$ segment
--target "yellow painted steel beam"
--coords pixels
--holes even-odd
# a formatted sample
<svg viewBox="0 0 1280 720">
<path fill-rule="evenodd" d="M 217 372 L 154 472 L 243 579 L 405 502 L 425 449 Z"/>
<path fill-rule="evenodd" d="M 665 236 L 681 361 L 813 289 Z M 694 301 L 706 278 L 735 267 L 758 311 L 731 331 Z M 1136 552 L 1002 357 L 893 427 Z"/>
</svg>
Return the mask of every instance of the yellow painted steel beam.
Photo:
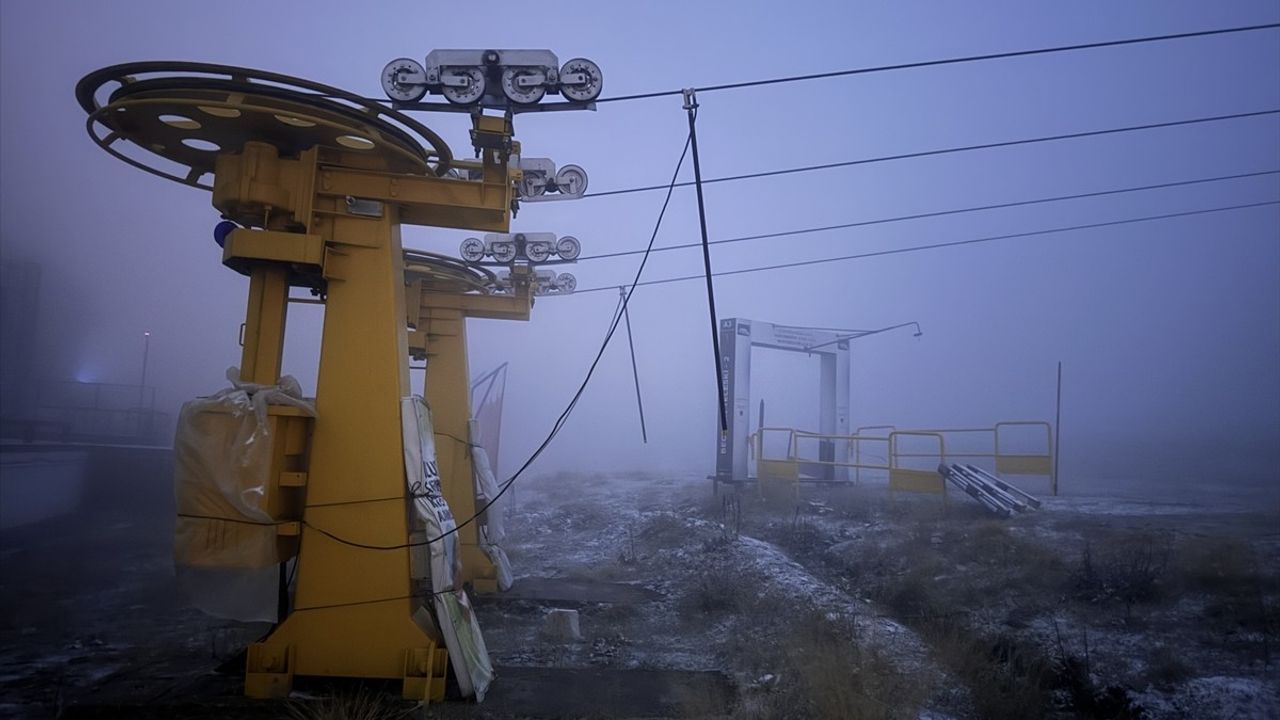
<svg viewBox="0 0 1280 720">
<path fill-rule="evenodd" d="M 467 317 L 512 320 L 526 320 L 530 318 L 533 298 L 527 287 L 523 292 L 513 295 L 483 295 L 439 293 L 427 291 L 421 294 L 421 306 L 420 315 L 431 309 L 461 310 Z"/>
<path fill-rule="evenodd" d="M 250 273 L 249 301 L 247 305 L 240 373 L 242 381 L 274 386 L 279 380 L 282 360 L 289 288 L 288 279 L 289 271 L 287 266 L 264 262 L 254 266 Z"/>
<path fill-rule="evenodd" d="M 269 411 L 272 440 L 267 500 L 279 542 L 297 550 L 295 606 L 264 640 L 248 647 L 245 688 L 251 696 L 286 696 L 296 674 L 401 679 L 407 698 L 443 698 L 446 658 L 424 604 L 431 601 L 411 576 L 411 556 L 423 551 L 417 533 L 410 533 L 400 401 L 411 393 L 408 375 L 409 322 L 432 360 L 428 388 L 439 432 L 460 440 L 440 443 L 445 494 L 460 521 L 476 511 L 467 424 L 470 417 L 465 317 L 528 319 L 531 302 L 527 282 L 504 298 L 412 290 L 413 314 L 407 312 L 401 223 L 508 232 L 515 184 L 522 175 L 507 162 L 517 150 L 509 116 L 472 115 L 471 138 L 480 160 L 461 164 L 471 180 L 443 176 L 453 155 L 434 132 L 406 117 L 331 88 L 245 69 L 199 65 L 190 87 L 171 77 L 166 85 L 111 75 L 118 67 L 91 75 L 80 102 L 90 114 L 90 133 L 105 150 L 140 168 L 196 187 L 212 171 L 212 203 L 222 216 L 247 227 L 229 234 L 224 244 L 224 263 L 249 276 L 240 379 L 271 386 L 280 376 L 290 286 L 304 286 L 322 292 L 325 311 L 314 419 L 278 406 Z M 478 586 L 492 575 L 472 524 L 461 532 L 464 566 Z M 109 146 L 122 138 L 187 169 L 177 176 L 119 153 Z M 121 84 L 106 108 L 93 101 L 97 86 L 110 78 Z M 220 148 L 215 156 L 183 141 L 201 139 Z M 139 72 L 174 72 L 173 64 L 141 65 Z M 189 113 L 200 118 L 171 122 L 173 113 Z"/>
<path fill-rule="evenodd" d="M 323 239 L 319 235 L 275 231 L 242 229 L 231 230 L 224 243 L 223 263 L 229 267 L 245 272 L 260 261 L 284 262 L 313 267 L 317 271 L 322 269 L 325 249 Z"/>
<path fill-rule="evenodd" d="M 426 307 L 419 325 L 426 333 L 427 378 L 425 384 L 425 397 L 432 411 L 437 439 L 437 458 L 443 491 L 450 510 L 459 521 L 472 517 L 478 510 L 470 443 L 470 377 L 466 349 L 466 314 L 460 309 Z M 496 570 L 479 545 L 479 522 L 473 522 L 457 531 L 461 556 L 463 580 L 479 592 L 496 592 Z"/>
<path fill-rule="evenodd" d="M 362 244 L 333 246 L 324 266 L 328 283 L 314 426 L 306 484 L 294 611 L 261 643 L 256 644 L 249 661 L 246 691 L 252 693 L 287 692 L 286 674 L 403 678 L 407 656 L 435 648 L 432 632 L 413 620 L 414 611 L 422 602 L 412 585 L 399 398 L 409 395 L 403 267 L 398 218 L 395 207 L 389 205 L 381 218 L 333 217 L 335 237 L 359 236 Z"/>
<path fill-rule="evenodd" d="M 400 208 L 402 221 L 409 224 L 502 232 L 507 232 L 510 226 L 511 184 L 505 169 L 500 176 L 486 178 L 481 182 L 426 176 L 400 175 L 383 172 L 324 167 L 320 172 L 318 195 L 344 199 L 348 196 L 397 204 Z"/>
<path fill-rule="evenodd" d="M 530 283 L 517 280 L 512 295 L 484 295 L 440 292 L 424 289 L 424 282 L 420 279 L 411 283 L 409 301 L 412 310 L 406 316 L 413 329 L 408 334 L 409 353 L 413 357 L 427 360 L 425 392 L 436 423 L 438 460 L 443 490 L 451 511 L 459 521 L 471 517 L 477 510 L 468 420 L 473 416 L 470 401 L 470 374 L 466 350 L 466 318 L 529 320 L 533 300 Z M 479 546 L 479 523 L 473 523 L 459 530 L 463 580 L 479 592 L 496 592 L 496 568 Z"/>
<path fill-rule="evenodd" d="M 250 648 L 245 692 L 258 696 L 287 694 L 294 675 L 403 678 L 406 695 L 443 693 L 436 635 L 417 608 L 431 599 L 419 596 L 410 577 L 410 543 L 399 400 L 410 394 L 405 273 L 399 226 L 404 222 L 505 232 L 509 226 L 513 178 L 502 150 L 485 149 L 480 182 L 386 172 L 352 152 L 312 149 L 295 158 L 281 158 L 269 144 L 247 143 L 242 152 L 218 157 L 213 203 L 228 217 L 252 221 L 268 229 L 233 231 L 223 252 L 230 265 L 250 272 L 250 307 L 246 324 L 245 379 L 268 383 L 278 380 L 290 273 L 313 272 L 323 280 L 326 299 L 315 417 L 306 465 L 280 467 L 277 488 L 306 487 L 300 521 L 282 524 L 281 535 L 299 543 L 294 610 L 266 639 Z M 468 435 L 470 413 L 465 324 L 466 316 L 527 319 L 532 302 L 527 284 L 511 296 L 485 296 L 423 291 L 414 285 L 415 331 L 431 361 L 426 393 L 435 418 L 443 490 L 454 515 L 463 521 L 477 510 Z M 494 568 L 479 547 L 477 523 L 459 531 L 464 577 L 478 590 L 494 590 Z"/>
<path fill-rule="evenodd" d="M 223 153 L 217 159 L 212 203 L 226 215 L 247 224 L 259 224 L 268 228 L 295 232 L 301 227 L 329 242 L 345 242 L 334 236 L 332 218 L 353 215 L 346 203 L 347 198 L 376 201 L 386 206 L 397 206 L 400 223 L 501 232 L 507 232 L 510 226 L 513 185 L 521 172 L 507 167 L 505 158 L 495 150 L 485 152 L 480 181 L 391 172 L 363 163 L 335 166 L 334 162 L 354 162 L 359 155 L 316 148 L 304 152 L 298 159 L 280 158 L 272 145 L 250 142 L 238 153 Z"/>
<path fill-rule="evenodd" d="M 393 546 L 408 541 L 398 398 L 408 394 L 407 370 L 401 360 L 407 351 L 400 319 L 404 308 L 402 255 L 394 209 L 379 219 L 335 218 L 335 236 L 360 235 L 361 246 L 340 248 L 326 271 L 335 280 L 329 287 L 317 400 L 318 414 L 312 439 L 301 542 L 295 612 L 264 642 L 257 645 L 247 673 L 248 692 L 288 692 L 283 682 L 294 674 L 397 678 L 404 672 L 406 652 L 434 648 L 434 638 L 412 620 L 412 589 L 408 574 L 408 550 L 370 550 L 334 540 L 330 535 L 360 543 Z M 279 377 L 288 286 L 286 265 L 264 261 L 252 266 L 242 379 L 272 385 Z"/>
</svg>

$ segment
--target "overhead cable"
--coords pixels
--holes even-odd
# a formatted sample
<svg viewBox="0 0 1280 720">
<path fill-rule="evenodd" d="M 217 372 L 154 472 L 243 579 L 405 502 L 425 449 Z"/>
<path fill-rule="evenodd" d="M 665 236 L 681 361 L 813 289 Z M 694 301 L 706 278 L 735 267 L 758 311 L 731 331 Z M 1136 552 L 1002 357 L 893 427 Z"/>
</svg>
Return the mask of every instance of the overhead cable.
<svg viewBox="0 0 1280 720">
<path fill-rule="evenodd" d="M 969 245 L 973 245 L 1011 239 L 1039 236 L 1098 228 L 1139 223 L 1165 219 L 1194 216 L 1267 206 L 1280 205 L 1280 200 L 1155 215 L 1112 221 L 1093 223 L 954 241 L 868 252 L 842 256 L 783 263 L 716 272 L 715 276 L 727 276 L 830 263 Z M 638 284 L 643 286 L 664 284 L 704 279 L 702 274 L 643 281 Z M 577 290 L 567 297 L 613 289 L 610 286 Z"/>
<path fill-rule="evenodd" d="M 946 148 L 890 155 L 743 174 L 702 180 L 703 185 L 816 171 L 893 161 L 1051 142 L 1115 134 L 1150 130 L 1280 114 L 1280 108 L 1258 111 L 1252 111 L 1096 130 Z M 584 194 L 583 198 L 594 198 L 667 189 L 667 185 L 652 185 Z M 676 183 L 676 188 L 694 185 L 693 180 Z"/>
<path fill-rule="evenodd" d="M 999 209 L 1028 206 L 1069 200 L 1108 196 L 1136 192 L 1279 174 L 1280 168 L 1262 171 L 1241 173 L 1080 193 L 928 212 L 782 231 L 710 240 L 709 245 L 727 244 L 762 239 L 767 239 L 825 232 L 834 230 L 869 226 Z M 644 253 L 644 248 L 582 256 L 578 262 L 627 256 Z M 700 241 L 652 248 L 654 253 L 702 247 Z"/>
<path fill-rule="evenodd" d="M 849 69 L 698 87 L 694 88 L 697 92 L 704 93 L 866 74 L 1031 56 L 1171 41 L 1202 37 L 1250 32 L 1280 28 L 1280 22 L 1219 29 L 1149 36 L 1012 51 Z M 596 99 L 595 103 L 619 102 L 680 95 L 683 90 L 665 90 Z"/>
</svg>

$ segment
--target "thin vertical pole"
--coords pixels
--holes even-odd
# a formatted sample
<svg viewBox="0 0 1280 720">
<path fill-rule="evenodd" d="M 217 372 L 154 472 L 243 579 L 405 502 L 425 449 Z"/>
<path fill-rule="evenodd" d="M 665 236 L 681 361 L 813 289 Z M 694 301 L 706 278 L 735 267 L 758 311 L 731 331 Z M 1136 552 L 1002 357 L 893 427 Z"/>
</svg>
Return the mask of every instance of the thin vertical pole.
<svg viewBox="0 0 1280 720">
<path fill-rule="evenodd" d="M 1053 496 L 1058 496 L 1059 459 L 1061 454 L 1060 443 L 1061 405 L 1062 389 L 1062 363 L 1060 360 L 1057 365 L 1057 394 L 1054 433 L 1054 448 L 1053 473 L 1051 487 Z"/>
<path fill-rule="evenodd" d="M 151 413 L 144 414 L 146 407 L 146 381 L 149 351 L 149 345 L 150 331 L 144 331 L 144 352 L 142 360 L 141 376 L 139 390 L 139 404 L 136 420 L 135 432 L 140 440 L 144 434 L 150 436 Z M 154 411 L 154 396 L 153 396 L 150 410 Z"/>
<path fill-rule="evenodd" d="M 139 397 L 139 408 L 145 405 L 145 392 L 147 371 L 149 351 L 149 339 L 150 335 L 149 331 L 144 331 L 144 352 L 142 361 Z"/>
<path fill-rule="evenodd" d="M 700 168 L 700 163 L 696 133 L 696 118 L 698 105 L 693 89 L 684 90 L 684 107 L 687 111 L 695 179 L 695 186 L 698 208 L 711 329 L 715 378 L 718 396 L 720 429 L 722 433 L 727 433 L 727 414 L 724 384 L 722 380 L 722 358 L 720 350 L 718 321 L 715 306 L 714 289 Z"/>
<path fill-rule="evenodd" d="M 643 442 L 647 445 L 647 434 L 640 387 L 638 376 L 638 372 L 628 306 L 626 300 L 626 290 L 625 286 L 620 286 L 621 308 L 625 321 L 631 358 L 638 410 Z"/>
</svg>

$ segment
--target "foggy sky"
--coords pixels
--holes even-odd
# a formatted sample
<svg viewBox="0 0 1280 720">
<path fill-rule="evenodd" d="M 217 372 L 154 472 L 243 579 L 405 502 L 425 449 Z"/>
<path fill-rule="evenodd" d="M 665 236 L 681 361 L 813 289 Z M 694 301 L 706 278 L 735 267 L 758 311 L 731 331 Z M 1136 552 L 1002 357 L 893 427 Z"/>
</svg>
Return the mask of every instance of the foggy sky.
<svg viewBox="0 0 1280 720">
<path fill-rule="evenodd" d="M 150 376 L 166 409 L 221 388 L 225 368 L 238 363 L 247 279 L 223 267 L 210 231 L 218 219 L 206 193 L 141 173 L 102 152 L 88 139 L 72 87 L 93 69 L 120 62 L 175 59 L 239 65 L 295 75 L 380 98 L 379 71 L 390 59 L 451 47 L 538 47 L 595 60 L 605 72 L 605 96 L 945 57 L 1273 22 L 1280 8 L 1272 2 L 1009 3 L 604 3 L 577 5 L 386 3 L 79 3 L 8 0 L 0 5 L 0 253 L 43 263 L 40 361 L 50 377 L 137 383 L 144 331 L 151 331 Z M 914 426 L 990 425 L 1001 419 L 1053 419 L 1055 364 L 1064 363 L 1063 483 L 1076 476 L 1275 481 L 1280 460 L 1280 210 L 1273 206 L 717 279 L 718 314 L 796 325 L 870 328 L 918 320 L 925 334 L 889 333 L 853 342 L 852 426 L 880 423 Z M 698 136 L 704 175 L 710 177 L 963 145 L 1280 108 L 1280 31 L 1261 32 L 704 94 Z M 711 239 L 1235 173 L 1280 169 L 1280 118 L 1265 117 L 928 158 L 707 186 L 706 198 Z M 631 308 L 651 443 L 640 444 L 624 336 L 611 348 L 578 410 L 534 471 L 630 468 L 709 472 L 714 466 L 715 408 L 704 287 L 688 282 L 637 289 Z M 712 253 L 717 270 L 1280 199 L 1280 176 L 1272 176 L 718 246 Z M 530 323 L 470 320 L 472 373 L 511 361 L 501 466 L 509 472 L 540 442 L 582 378 L 612 315 L 616 293 L 539 299 Z M 515 128 L 527 154 L 585 166 L 594 191 L 663 183 L 674 168 L 687 128 L 679 97 L 601 105 L 599 112 L 521 115 Z M 576 235 L 589 255 L 644 246 L 663 194 L 641 194 L 524 206 L 512 229 Z M 818 359 L 757 350 L 752 398 L 765 398 L 769 424 L 816 427 Z M 314 392 L 322 309 L 292 306 L 285 369 Z M 697 240 L 694 194 L 689 188 L 676 191 L 657 245 Z M 637 256 L 570 267 L 582 289 L 630 280 Z M 454 253 L 465 232 L 406 226 L 405 245 Z M 653 255 L 646 279 L 700 272 L 699 251 Z M 426 117 L 462 157 L 470 155 L 464 116 Z"/>
</svg>

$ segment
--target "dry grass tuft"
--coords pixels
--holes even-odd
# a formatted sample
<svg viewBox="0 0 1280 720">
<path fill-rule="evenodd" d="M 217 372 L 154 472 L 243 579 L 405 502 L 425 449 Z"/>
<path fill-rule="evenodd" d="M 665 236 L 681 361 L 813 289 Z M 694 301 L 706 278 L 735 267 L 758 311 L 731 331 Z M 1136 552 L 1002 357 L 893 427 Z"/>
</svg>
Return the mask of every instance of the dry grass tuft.
<svg viewBox="0 0 1280 720">
<path fill-rule="evenodd" d="M 1166 645 L 1158 645 L 1152 649 L 1147 659 L 1147 667 L 1146 680 L 1157 687 L 1166 689 L 1171 688 L 1193 677 L 1193 669 L 1183 658 L 1181 654 Z"/>
<path fill-rule="evenodd" d="M 925 634 L 937 657 L 966 687 L 978 716 L 990 720 L 1029 720 L 1046 716 L 1051 708 L 1051 693 L 1055 683 L 1053 662 L 1036 648 L 1004 635 L 986 639 L 954 619 L 942 619 L 928 623 Z"/>
<path fill-rule="evenodd" d="M 411 716 L 417 706 L 406 702 L 398 697 L 394 698 L 369 689 L 362 685 L 356 691 L 340 693 L 331 697 L 314 701 L 290 701 L 286 706 L 288 717 L 292 720 L 398 720 Z"/>
<path fill-rule="evenodd" d="M 1172 553 L 1172 542 L 1168 536 L 1158 537 L 1143 533 L 1118 535 L 1108 540 L 1099 552 L 1091 542 L 1085 544 L 1078 563 L 1069 580 L 1067 590 L 1072 598 L 1086 604 L 1101 605 L 1124 604 L 1127 619 L 1135 606 L 1159 603 L 1171 597 L 1170 564 Z"/>
<path fill-rule="evenodd" d="M 769 671 L 774 681 L 748 695 L 734 714 L 735 720 L 891 720 L 917 717 L 923 699 L 930 689 L 931 682 L 922 672 L 916 675 L 905 672 L 892 662 L 889 654 L 875 645 L 861 643 L 836 622 L 820 614 L 792 621 L 786 628 L 784 646 L 763 650 L 769 656 Z"/>
<path fill-rule="evenodd" d="M 1280 575 L 1275 567 L 1264 562 L 1255 548 L 1237 539 L 1200 537 L 1184 540 L 1174 566 L 1176 581 L 1184 592 L 1201 594 L 1204 598 L 1203 613 L 1208 628 L 1228 643 L 1242 643 L 1269 668 L 1272 664 L 1274 651 L 1280 641 Z"/>
<path fill-rule="evenodd" d="M 740 577 L 719 567 L 710 569 L 705 573 L 697 577 L 684 600 L 688 608 L 703 615 L 735 614 L 742 611 L 745 598 Z"/>
</svg>

